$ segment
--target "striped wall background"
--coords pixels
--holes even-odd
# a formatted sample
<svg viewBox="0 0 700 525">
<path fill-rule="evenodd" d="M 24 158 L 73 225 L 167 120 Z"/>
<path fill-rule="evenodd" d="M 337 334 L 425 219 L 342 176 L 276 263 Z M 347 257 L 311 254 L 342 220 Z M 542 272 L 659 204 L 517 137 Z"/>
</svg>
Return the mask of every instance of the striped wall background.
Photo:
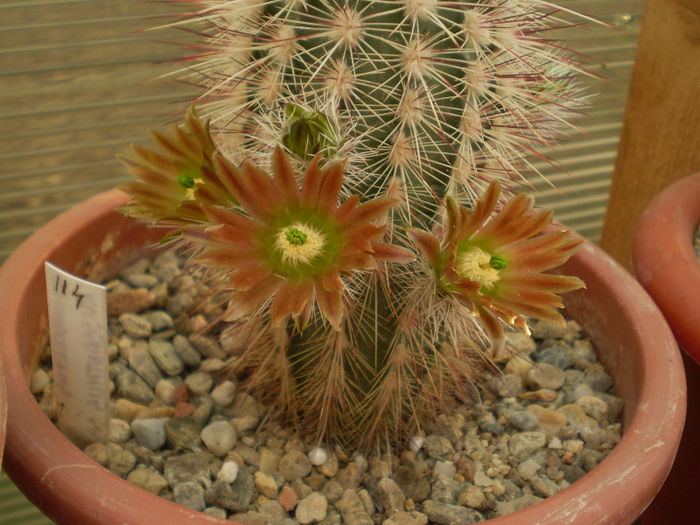
<svg viewBox="0 0 700 525">
<path fill-rule="evenodd" d="M 171 119 L 193 92 L 188 86 L 152 80 L 174 66 L 167 62 L 187 54 L 186 49 L 157 41 L 167 35 L 142 31 L 163 22 L 162 16 L 177 10 L 179 6 L 157 1 L 135 0 L 1 0 L 0 15 L 0 262 L 37 228 L 77 202 L 127 179 L 115 155 L 126 150 L 129 143 L 144 141 L 146 127 L 157 127 Z M 591 69 L 607 78 L 605 82 L 593 82 L 593 91 L 598 93 L 586 119 L 580 123 L 584 133 L 573 133 L 552 153 L 562 171 L 544 165 L 538 166 L 556 185 L 556 190 L 541 181 L 532 180 L 540 205 L 554 208 L 557 218 L 595 241 L 599 237 L 613 169 L 644 0 L 558 0 L 559 4 L 596 16 L 613 26 L 570 29 L 561 35 L 570 46 L 592 57 Z M 0 479 L 0 525 L 42 525 L 51 523 L 20 495 L 4 474 Z M 167 40 L 185 43 L 193 37 L 182 32 L 168 32 Z"/>
</svg>

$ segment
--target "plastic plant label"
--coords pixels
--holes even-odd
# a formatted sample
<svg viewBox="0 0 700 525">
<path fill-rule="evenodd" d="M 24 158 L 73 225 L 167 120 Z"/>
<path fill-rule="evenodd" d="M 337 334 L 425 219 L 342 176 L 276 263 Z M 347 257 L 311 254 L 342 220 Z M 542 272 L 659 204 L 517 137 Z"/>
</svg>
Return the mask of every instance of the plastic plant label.
<svg viewBox="0 0 700 525">
<path fill-rule="evenodd" d="M 59 428 L 72 442 L 81 447 L 93 442 L 107 441 L 109 437 L 109 387 L 107 345 L 107 315 L 105 287 L 77 277 L 45 261 L 45 269 L 49 318 L 51 351 L 54 377 L 54 388 Z"/>
</svg>

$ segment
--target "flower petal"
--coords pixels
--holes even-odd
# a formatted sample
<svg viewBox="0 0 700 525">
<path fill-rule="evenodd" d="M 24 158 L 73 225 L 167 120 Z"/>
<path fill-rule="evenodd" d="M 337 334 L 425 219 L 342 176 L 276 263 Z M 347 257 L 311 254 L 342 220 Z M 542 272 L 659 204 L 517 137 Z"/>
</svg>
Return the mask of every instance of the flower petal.
<svg viewBox="0 0 700 525">
<path fill-rule="evenodd" d="M 428 260 L 436 272 L 441 272 L 441 257 L 440 244 L 436 237 L 429 233 L 418 229 L 409 229 L 407 232 L 408 236 L 416 245 L 419 250 Z"/>
<path fill-rule="evenodd" d="M 489 336 L 492 344 L 491 349 L 492 355 L 497 355 L 501 353 L 505 345 L 503 328 L 497 317 L 487 309 L 481 306 L 477 306 L 477 312 L 481 323 Z"/>
<path fill-rule="evenodd" d="M 461 231 L 456 234 L 461 238 L 470 236 L 480 228 L 482 227 L 486 220 L 490 217 L 494 210 L 501 192 L 499 182 L 492 182 L 486 191 L 476 205 L 471 213 L 467 215 L 461 227 Z"/>
<path fill-rule="evenodd" d="M 210 248 L 203 254 L 196 258 L 196 261 L 209 266 L 227 269 L 243 266 L 245 263 L 249 263 L 251 259 L 251 252 L 246 250 L 236 249 L 232 249 L 228 247 L 223 247 L 219 248 Z"/>
<path fill-rule="evenodd" d="M 317 300 L 322 315 L 328 320 L 335 330 L 340 330 L 340 323 L 342 316 L 342 300 L 341 291 L 337 290 L 327 290 L 317 281 L 314 286 Z"/>
<path fill-rule="evenodd" d="M 372 250 L 372 256 L 376 259 L 397 263 L 406 263 L 414 261 L 416 257 L 415 253 L 405 248 L 382 242 L 371 242 Z"/>
<path fill-rule="evenodd" d="M 388 211 L 394 205 L 394 201 L 382 198 L 375 198 L 356 207 L 353 212 L 348 216 L 347 220 L 353 222 L 368 222 L 375 219 Z"/>
<path fill-rule="evenodd" d="M 259 169 L 252 162 L 245 160 L 240 168 L 249 188 L 256 198 L 260 208 L 269 213 L 273 210 L 279 202 L 285 202 L 280 197 L 278 192 L 274 186 L 272 179 L 264 172 Z"/>
<path fill-rule="evenodd" d="M 308 205 L 312 205 L 318 202 L 319 194 L 322 182 L 321 173 L 318 166 L 319 158 L 317 155 L 310 163 L 305 175 L 302 186 L 302 201 Z"/>
<path fill-rule="evenodd" d="M 360 199 L 358 195 L 352 195 L 347 199 L 342 202 L 335 212 L 335 216 L 339 223 L 346 222 L 350 216 L 354 213 L 354 210 L 358 204 Z"/>
<path fill-rule="evenodd" d="M 231 275 L 229 281 L 229 286 L 234 289 L 239 290 L 250 290 L 268 278 L 271 274 L 270 270 L 260 264 L 253 263 L 237 268 Z"/>
<path fill-rule="evenodd" d="M 272 326 L 275 327 L 283 323 L 289 315 L 295 318 L 299 316 L 313 297 L 313 283 L 308 281 L 297 284 L 285 283 L 279 289 L 275 295 L 270 308 L 270 315 Z"/>
<path fill-rule="evenodd" d="M 214 168 L 219 178 L 238 202 L 251 216 L 264 221 L 268 219 L 269 215 L 257 196 L 240 172 L 232 163 L 216 152 L 212 158 Z"/>
<path fill-rule="evenodd" d="M 340 190 L 343 181 L 344 171 L 344 162 L 335 162 L 326 168 L 322 174 L 322 184 L 319 193 L 318 207 L 319 211 L 329 214 L 337 208 L 337 203 Z"/>
<path fill-rule="evenodd" d="M 295 205 L 299 202 L 300 194 L 294 174 L 287 156 L 282 150 L 280 146 L 276 146 L 273 154 L 272 165 L 275 182 L 283 191 L 286 199 L 291 205 Z"/>
<path fill-rule="evenodd" d="M 232 298 L 229 302 L 227 310 L 224 315 L 224 320 L 229 322 L 239 319 L 264 305 L 275 293 L 283 283 L 282 279 L 271 274 L 268 278 L 248 290 L 241 290 L 232 294 Z"/>
</svg>

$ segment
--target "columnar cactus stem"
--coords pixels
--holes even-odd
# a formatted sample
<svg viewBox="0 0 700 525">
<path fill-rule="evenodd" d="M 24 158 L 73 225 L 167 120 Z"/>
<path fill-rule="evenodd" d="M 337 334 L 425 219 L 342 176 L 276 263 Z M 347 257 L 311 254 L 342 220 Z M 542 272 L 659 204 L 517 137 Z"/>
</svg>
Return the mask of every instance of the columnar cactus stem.
<svg viewBox="0 0 700 525">
<path fill-rule="evenodd" d="M 524 194 L 507 200 L 522 170 L 532 170 L 526 158 L 551 143 L 580 103 L 576 77 L 582 70 L 567 52 L 538 34 L 566 24 L 572 14 L 542 0 L 352 0 L 206 0 L 194 19 L 209 23 L 208 51 L 199 56 L 191 73 L 203 87 L 200 106 L 211 121 L 212 136 L 191 110 L 185 127 L 154 137 L 166 155 L 139 149 L 128 167 L 141 180 L 125 187 L 135 197 L 127 213 L 180 228 L 181 239 L 196 248 L 197 262 L 221 271 L 223 288 L 231 292 L 225 321 L 249 343 L 231 363 L 232 370 L 246 377 L 248 386 L 319 440 L 337 441 L 352 449 L 405 438 L 441 407 L 447 409 L 481 379 L 483 365 L 504 346 L 504 328 L 527 330 L 527 316 L 561 321 L 559 294 L 584 285 L 576 278 L 544 273 L 565 261 L 580 242 L 565 231 L 545 231 L 552 214 L 537 212 Z"/>
</svg>

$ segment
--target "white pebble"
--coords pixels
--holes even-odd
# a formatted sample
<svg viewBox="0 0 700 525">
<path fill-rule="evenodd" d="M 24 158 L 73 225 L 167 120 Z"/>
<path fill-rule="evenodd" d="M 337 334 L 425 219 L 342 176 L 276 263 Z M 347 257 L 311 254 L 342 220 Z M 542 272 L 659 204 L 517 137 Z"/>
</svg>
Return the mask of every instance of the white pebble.
<svg viewBox="0 0 700 525">
<path fill-rule="evenodd" d="M 45 387 L 50 383 L 50 379 L 47 373 L 41 368 L 37 368 L 35 372 L 32 375 L 30 383 L 30 389 L 33 394 L 37 394 L 43 391 Z"/>
<path fill-rule="evenodd" d="M 319 466 L 325 464 L 328 459 L 328 454 L 325 449 L 319 447 L 315 447 L 308 452 L 308 457 L 311 462 L 311 464 L 315 466 Z"/>
<path fill-rule="evenodd" d="M 410 449 L 414 452 L 418 452 L 423 446 L 425 442 L 425 438 L 422 436 L 412 436 L 410 440 L 409 445 Z"/>
<path fill-rule="evenodd" d="M 239 470 L 238 464 L 234 461 L 225 461 L 221 467 L 217 475 L 217 480 L 223 481 L 227 483 L 233 483 L 237 478 Z"/>
</svg>

